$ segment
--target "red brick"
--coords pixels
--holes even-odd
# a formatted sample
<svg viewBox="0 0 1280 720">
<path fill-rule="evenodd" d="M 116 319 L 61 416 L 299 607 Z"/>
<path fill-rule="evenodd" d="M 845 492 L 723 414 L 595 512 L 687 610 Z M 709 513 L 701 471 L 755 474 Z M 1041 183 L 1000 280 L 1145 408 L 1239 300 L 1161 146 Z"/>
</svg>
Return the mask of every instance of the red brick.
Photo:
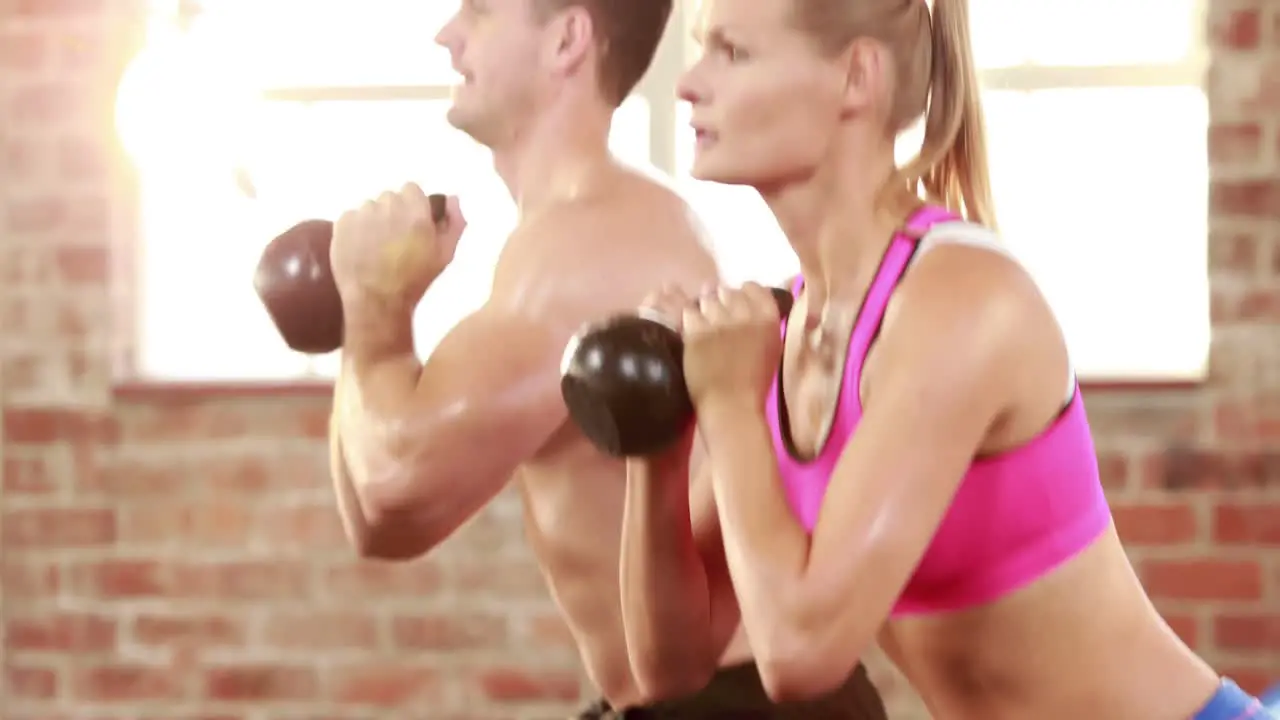
<svg viewBox="0 0 1280 720">
<path fill-rule="evenodd" d="M 1115 522 L 1122 541 L 1127 545 L 1173 545 L 1184 544 L 1194 541 L 1199 536 L 1199 526 L 1194 508 L 1185 502 L 1155 505 L 1118 502 L 1112 502 L 1112 509 Z"/>
<path fill-rule="evenodd" d="M 192 501 L 184 503 L 147 503 L 120 507 L 119 536 L 122 543 L 145 546 L 165 546 L 175 543 L 190 544 L 212 548 L 243 548 L 251 537 L 254 524 L 254 510 L 243 503 L 228 501 Z"/>
<path fill-rule="evenodd" d="M 13 128 L 31 130 L 64 123 L 70 118 L 82 117 L 93 100 L 86 92 L 87 88 L 70 81 L 57 82 L 29 83 L 19 86 L 11 91 L 9 97 L 11 108 L 8 116 Z"/>
<path fill-rule="evenodd" d="M 29 408 L 3 408 L 3 435 L 7 443 L 22 444 L 58 444 L 70 442 L 108 441 L 112 438 L 115 425 L 112 419 L 98 414 L 72 410 Z"/>
<path fill-rule="evenodd" d="M 1256 163 L 1262 155 L 1263 130 L 1259 123 L 1252 122 L 1220 124 L 1211 125 L 1208 140 L 1208 150 L 1210 159 L 1214 164 Z"/>
<path fill-rule="evenodd" d="M 18 457 L 15 452 L 13 456 L 3 458 L 2 470 L 0 470 L 0 478 L 3 482 L 3 492 L 12 496 L 22 495 L 47 496 L 60 491 L 64 486 L 64 479 L 50 469 L 51 463 L 48 457 Z"/>
<path fill-rule="evenodd" d="M 110 702 L 160 700 L 179 700 L 183 694 L 181 681 L 170 668 L 120 664 L 99 666 L 89 666 L 77 671 L 72 681 L 72 691 L 75 698 L 81 700 Z"/>
<path fill-rule="evenodd" d="M 340 516 L 332 500 L 326 497 L 323 502 L 301 505 L 263 508 L 260 513 L 258 534 L 272 547 L 280 550 L 293 549 L 315 550 L 319 548 L 345 548 L 346 541 Z"/>
<path fill-rule="evenodd" d="M 1156 599 L 1204 601 L 1209 600 L 1238 601 L 1259 600 L 1262 595 L 1263 573 L 1259 562 L 1204 559 L 1189 559 L 1185 560 L 1150 560 L 1140 565 L 1142 582 L 1149 595 Z"/>
<path fill-rule="evenodd" d="M 1280 504 L 1269 502 L 1246 503 L 1224 502 L 1215 508 L 1213 518 L 1213 538 L 1215 542 L 1226 545 L 1240 545 L 1260 547 L 1280 547 Z"/>
<path fill-rule="evenodd" d="M 537 568 L 527 561 L 505 561 L 492 558 L 484 564 L 469 564 L 455 569 L 454 581 L 458 590 L 472 597 L 493 597 L 510 600 L 520 597 L 543 597 L 546 592 L 545 581 Z"/>
<path fill-rule="evenodd" d="M 1215 411 L 1215 429 L 1219 437 L 1235 441 L 1248 440 L 1264 440 L 1270 443 L 1280 440 L 1280 394 L 1267 394 L 1259 393 L 1249 398 L 1230 398 L 1220 402 Z"/>
<path fill-rule="evenodd" d="M 59 677 L 56 671 L 47 667 L 30 666 L 6 662 L 4 688 L 15 699 L 20 701 L 41 700 L 51 700 L 57 697 L 59 686 Z"/>
<path fill-rule="evenodd" d="M 289 649 L 328 650 L 359 649 L 376 649 L 379 644 L 379 633 L 376 618 L 353 610 L 344 612 L 325 612 L 273 613 L 266 618 L 266 642 L 271 646 Z"/>
<path fill-rule="evenodd" d="M 5 622 L 5 643 L 12 650 L 58 651 L 79 653 L 112 650 L 118 640 L 116 622 L 113 618 L 88 615 L 64 614 L 11 617 Z"/>
<path fill-rule="evenodd" d="M 86 508 L 35 509 L 13 509 L 4 511 L 0 523 L 3 541 L 8 548 L 68 548 L 101 546 L 113 544 L 117 535 L 117 525 L 115 511 L 109 508 Z"/>
<path fill-rule="evenodd" d="M 1267 615 L 1253 614 L 1251 615 L 1222 615 L 1214 619 L 1214 642 L 1219 649 L 1230 650 L 1280 652 L 1280 615 L 1271 614 Z"/>
<path fill-rule="evenodd" d="M 51 54 L 49 38 L 29 29 L 0 30 L 0 71 L 8 75 L 17 76 L 24 73 L 33 73 L 47 66 Z"/>
<path fill-rule="evenodd" d="M 1175 491 L 1211 491 L 1265 488 L 1280 483 L 1280 456 L 1269 450 L 1216 451 L 1189 447 L 1176 447 L 1147 457 L 1143 463 L 1143 487 L 1165 489 Z M 1254 439 L 1247 434 L 1225 435 L 1233 441 L 1247 442 Z"/>
<path fill-rule="evenodd" d="M 504 668 L 498 667 L 481 672 L 478 680 L 485 696 L 495 701 L 508 702 L 566 701 L 578 698 L 581 693 L 581 682 L 576 674 L 562 671 Z"/>
<path fill-rule="evenodd" d="M 139 616 L 133 620 L 130 631 L 131 640 L 143 645 L 160 646 L 194 644 L 204 648 L 221 646 L 240 645 L 246 641 L 248 632 L 244 623 L 224 614 L 149 614 Z"/>
<path fill-rule="evenodd" d="M 1168 625 L 1179 637 L 1185 643 L 1190 647 L 1195 648 L 1199 646 L 1200 642 L 1199 624 L 1196 618 L 1187 615 L 1164 613 L 1163 618 Z"/>
<path fill-rule="evenodd" d="M 62 138 L 58 144 L 56 152 L 58 175 L 66 180 L 80 182 L 109 179 L 112 169 L 113 155 L 94 138 L 76 135 Z"/>
<path fill-rule="evenodd" d="M 73 592 L 83 596 L 107 599 L 116 599 L 164 596 L 171 583 L 165 567 L 155 560 L 135 560 L 115 559 L 105 561 L 73 565 L 67 568 L 68 581 Z"/>
<path fill-rule="evenodd" d="M 242 560 L 238 561 L 177 564 L 172 567 L 172 584 L 170 591 L 173 597 L 224 600 L 305 600 L 310 593 L 310 570 L 305 564 L 263 560 Z"/>
<path fill-rule="evenodd" d="M 1276 180 L 1217 180 L 1212 182 L 1210 188 L 1210 210 L 1216 217 L 1224 217 L 1270 219 L 1280 216 L 1280 190 Z"/>
<path fill-rule="evenodd" d="M 1219 231 L 1211 233 L 1208 244 L 1210 258 L 1209 263 L 1216 275 L 1251 276 L 1258 275 L 1263 265 L 1263 244 L 1257 233 L 1244 231 L 1227 232 Z"/>
<path fill-rule="evenodd" d="M 85 245 L 81 246 L 59 246 L 54 249 L 54 259 L 58 279 L 68 285 L 81 285 L 102 286 L 108 281 L 110 260 L 106 248 L 101 246 Z"/>
<path fill-rule="evenodd" d="M 334 698 L 337 702 L 354 706 L 385 708 L 420 707 L 438 699 L 444 688 L 439 671 L 432 668 L 416 666 L 411 662 L 358 666 L 339 666 L 334 674 Z"/>
<path fill-rule="evenodd" d="M 1280 289 L 1264 288 L 1249 288 L 1232 292 L 1218 292 L 1214 293 L 1213 314 L 1214 321 L 1221 324 L 1228 324 L 1236 322 L 1267 321 L 1266 322 L 1280 321 Z"/>
<path fill-rule="evenodd" d="M 391 626 L 392 646 L 405 651 L 436 651 L 499 650 L 504 647 L 511 633 L 506 618 L 499 615 L 487 615 L 464 612 L 452 612 L 447 614 L 427 615 L 393 618 Z"/>
<path fill-rule="evenodd" d="M 204 697 L 214 701 L 260 702 L 268 701 L 309 700 L 319 695 L 320 683 L 316 670 L 311 667 L 297 667 L 236 664 L 232 666 L 207 669 L 203 690 Z"/>
<path fill-rule="evenodd" d="M 88 17 L 104 16 L 110 0 L 8 0 L 8 7 L 15 17 L 54 19 L 74 19 Z"/>
<path fill-rule="evenodd" d="M 1275 684 L 1276 666 L 1273 662 L 1259 665 L 1239 662 L 1223 663 L 1217 670 L 1223 675 L 1231 678 L 1236 682 L 1247 692 L 1258 695 Z"/>
<path fill-rule="evenodd" d="M 0 587 L 3 587 L 5 600 L 12 601 L 46 598 L 56 596 L 62 587 L 60 566 L 51 562 L 17 557 L 16 552 L 0 560 Z"/>
<path fill-rule="evenodd" d="M 1257 49 L 1260 43 L 1262 24 L 1262 13 L 1258 7 L 1246 7 L 1232 10 L 1210 13 L 1209 38 L 1212 46 L 1232 51 L 1247 51 Z"/>
<path fill-rule="evenodd" d="M 414 565 L 370 564 L 341 565 L 325 570 L 322 584 L 326 593 L 345 598 L 353 602 L 366 602 L 388 597 L 419 597 L 436 595 L 446 587 L 446 581 L 440 566 L 428 560 Z"/>
<path fill-rule="evenodd" d="M 179 468 L 175 468 L 171 460 L 140 460 L 130 457 L 116 457 L 105 461 L 93 472 L 76 477 L 76 491 L 82 498 L 111 497 L 118 501 L 133 501 L 144 500 L 153 501 L 179 499 L 187 496 L 197 485 L 191 472 L 181 472 Z"/>
<path fill-rule="evenodd" d="M 1131 461 L 1126 455 L 1119 453 L 1111 453 L 1099 452 L 1098 457 L 1098 464 L 1101 482 L 1108 491 L 1117 491 L 1126 488 L 1131 482 Z"/>
</svg>

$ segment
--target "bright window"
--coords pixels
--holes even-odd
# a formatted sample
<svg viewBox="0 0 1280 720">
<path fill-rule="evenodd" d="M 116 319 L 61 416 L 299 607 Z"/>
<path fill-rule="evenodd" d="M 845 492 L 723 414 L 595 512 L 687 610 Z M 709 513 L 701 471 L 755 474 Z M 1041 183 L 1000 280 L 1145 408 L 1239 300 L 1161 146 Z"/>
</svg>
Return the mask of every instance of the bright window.
<svg viewBox="0 0 1280 720">
<path fill-rule="evenodd" d="M 126 75 L 118 112 L 123 140 L 138 160 L 143 197 L 135 373 L 160 380 L 275 380 L 332 373 L 334 358 L 305 358 L 285 350 L 251 288 L 252 269 L 265 241 L 302 218 L 326 217 L 407 180 L 461 196 L 470 227 L 456 261 L 430 291 L 416 317 L 419 349 L 426 353 L 460 318 L 485 300 L 496 256 L 515 218 L 512 203 L 493 171 L 488 153 L 443 121 L 452 74 L 447 57 L 430 39 L 456 7 L 458 0 L 332 0 L 221 0 L 179 34 L 171 17 L 176 3 L 152 0 L 157 9 L 147 50 Z M 1198 377 L 1208 348 L 1206 102 L 1201 87 L 1203 14 L 1198 0 L 1084 0 L 972 0 L 977 54 L 984 71 L 998 214 L 1009 243 L 1024 257 L 1060 315 L 1082 375 L 1128 379 Z M 695 183 L 686 176 L 690 149 L 685 107 L 674 100 L 673 83 L 692 50 L 683 31 L 694 15 L 692 0 L 683 5 L 650 74 L 619 114 L 610 143 L 629 162 L 670 172 L 706 221 L 728 279 L 777 281 L 795 272 L 794 258 L 763 203 L 748 189 Z"/>
<path fill-rule="evenodd" d="M 1032 272 L 1062 323 L 1078 373 L 1089 379 L 1133 381 L 1201 378 L 1205 372 L 1210 338 L 1207 257 L 1207 102 L 1204 91 L 1203 0 L 971 0 L 974 52 L 982 73 L 996 208 L 1003 236 Z M 769 212 L 751 190 L 698 183 L 683 175 L 679 182 L 706 218 L 728 262 L 728 275 L 786 277 L 799 269 Z M 682 106 L 677 168 L 689 168 L 692 150 L 686 109 Z M 919 147 L 919 129 L 904 136 L 900 149 L 904 160 Z"/>
<path fill-rule="evenodd" d="M 214 4 L 179 34 L 166 4 L 158 8 L 147 51 L 126 76 L 118 109 L 122 137 L 139 161 L 143 203 L 138 306 L 140 319 L 134 372 L 162 380 L 273 380 L 333 374 L 337 355 L 311 358 L 292 353 L 283 345 L 251 287 L 253 268 L 266 241 L 304 217 L 336 218 L 344 209 L 412 179 L 428 190 L 459 194 L 470 228 L 453 264 L 431 289 L 414 319 L 419 350 L 427 353 L 454 324 L 485 301 L 498 253 L 514 222 L 514 207 L 485 150 L 445 122 L 452 73 L 447 54 L 432 43 L 433 34 L 458 6 L 456 0 L 344 0 L 319 4 L 302 0 L 231 0 Z M 616 117 L 610 144 L 623 159 L 641 166 L 651 163 L 649 100 L 637 94 L 627 100 Z"/>
</svg>

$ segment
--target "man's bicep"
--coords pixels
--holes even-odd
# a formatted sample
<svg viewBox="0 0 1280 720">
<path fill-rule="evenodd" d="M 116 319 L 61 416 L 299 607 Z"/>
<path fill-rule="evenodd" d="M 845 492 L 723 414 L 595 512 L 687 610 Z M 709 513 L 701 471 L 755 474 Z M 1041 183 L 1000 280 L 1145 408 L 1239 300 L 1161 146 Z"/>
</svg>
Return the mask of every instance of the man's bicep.
<svg viewBox="0 0 1280 720">
<path fill-rule="evenodd" d="M 492 465 L 495 472 L 507 474 L 537 451 L 562 423 L 566 413 L 559 389 L 559 361 L 565 341 L 554 325 L 489 304 L 460 321 L 441 341 L 426 361 L 417 390 L 420 402 L 437 413 L 436 429 L 449 437 L 446 446 L 473 453 L 476 465 Z"/>
</svg>

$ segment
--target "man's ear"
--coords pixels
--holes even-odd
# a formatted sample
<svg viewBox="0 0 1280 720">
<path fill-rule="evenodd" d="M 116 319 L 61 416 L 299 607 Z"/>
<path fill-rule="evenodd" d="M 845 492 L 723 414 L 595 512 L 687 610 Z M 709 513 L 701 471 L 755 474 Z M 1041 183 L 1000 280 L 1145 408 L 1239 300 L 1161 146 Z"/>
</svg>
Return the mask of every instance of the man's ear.
<svg viewBox="0 0 1280 720">
<path fill-rule="evenodd" d="M 589 12 L 582 5 L 570 4 L 547 20 L 546 25 L 546 37 L 545 58 L 550 67 L 565 75 L 573 74 L 585 63 L 592 53 L 595 42 L 595 28 Z"/>
</svg>

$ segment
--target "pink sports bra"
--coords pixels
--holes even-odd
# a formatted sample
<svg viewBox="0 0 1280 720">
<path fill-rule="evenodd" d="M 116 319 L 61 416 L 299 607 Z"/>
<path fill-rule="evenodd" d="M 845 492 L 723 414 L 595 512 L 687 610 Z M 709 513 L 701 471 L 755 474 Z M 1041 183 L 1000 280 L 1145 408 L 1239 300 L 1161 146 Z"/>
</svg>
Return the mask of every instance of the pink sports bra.
<svg viewBox="0 0 1280 720">
<path fill-rule="evenodd" d="M 1109 509 L 1100 483 L 1094 447 L 1078 385 L 1073 382 L 1070 400 L 1054 423 L 1034 439 L 1012 451 L 974 458 L 944 519 L 892 612 L 894 616 L 955 610 L 988 603 L 1039 578 L 1090 545 L 1110 525 Z M 813 529 L 834 467 L 861 417 L 860 383 L 865 356 L 879 331 L 889 299 L 918 249 L 919 242 L 901 233 L 893 239 L 870 286 L 853 329 L 840 394 L 828 440 L 813 460 L 799 460 L 787 434 L 789 427 L 779 381 L 781 370 L 775 380 L 766 409 L 781 474 L 792 510 L 809 531 Z M 907 226 L 920 234 L 938 222 L 957 220 L 956 216 L 940 208 L 928 207 L 915 214 Z M 792 292 L 798 294 L 804 281 L 798 278 Z"/>
</svg>

